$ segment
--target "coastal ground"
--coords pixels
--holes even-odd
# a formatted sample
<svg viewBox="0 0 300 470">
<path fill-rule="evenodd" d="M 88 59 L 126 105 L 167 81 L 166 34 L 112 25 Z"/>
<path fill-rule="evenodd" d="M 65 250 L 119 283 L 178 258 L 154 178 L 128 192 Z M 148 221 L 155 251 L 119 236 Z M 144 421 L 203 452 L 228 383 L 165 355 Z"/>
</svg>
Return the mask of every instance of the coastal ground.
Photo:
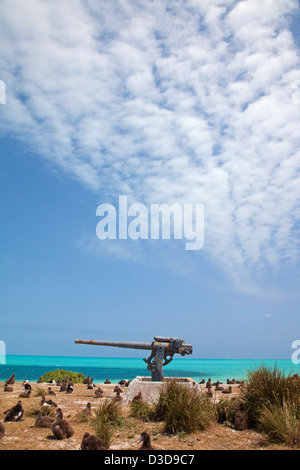
<svg viewBox="0 0 300 470">
<path fill-rule="evenodd" d="M 22 422 L 5 422 L 5 435 L 0 441 L 0 450 L 79 450 L 83 434 L 87 431 L 94 434 L 93 419 L 100 402 L 106 399 L 112 399 L 115 395 L 114 390 L 115 384 L 99 384 L 104 392 L 104 398 L 95 398 L 94 390 L 88 390 L 86 385 L 80 384 L 75 384 L 73 394 L 59 392 L 59 388 L 55 386 L 51 389 L 56 393 L 55 397 L 47 395 L 48 384 L 37 384 L 31 383 L 33 389 L 29 399 L 19 398 L 19 394 L 23 392 L 22 383 L 18 382 L 13 385 L 13 392 L 3 392 L 4 383 L 0 384 L 0 420 L 3 421 L 5 416 L 3 413 L 21 400 L 25 412 Z M 199 431 L 192 434 L 180 434 L 175 436 L 163 434 L 163 422 L 153 422 L 145 423 L 141 420 L 129 417 L 129 406 L 122 406 L 122 414 L 125 420 L 117 427 L 109 450 L 138 450 L 141 445 L 137 441 L 141 434 L 145 430 L 151 435 L 153 446 L 158 450 L 280 450 L 289 449 L 286 445 L 270 444 L 265 436 L 253 430 L 237 431 L 228 426 L 221 424 L 214 424 L 205 431 Z M 65 418 L 69 421 L 75 432 L 72 438 L 60 441 L 51 439 L 52 433 L 51 429 L 43 429 L 34 427 L 35 419 L 31 412 L 41 407 L 41 396 L 37 396 L 37 392 L 44 388 L 46 399 L 52 398 L 63 411 Z M 88 401 L 92 406 L 92 416 L 87 422 L 82 422 L 79 414 L 85 407 Z M 239 393 L 238 388 L 233 386 L 233 396 Z M 213 399 L 219 399 L 216 394 Z"/>
</svg>

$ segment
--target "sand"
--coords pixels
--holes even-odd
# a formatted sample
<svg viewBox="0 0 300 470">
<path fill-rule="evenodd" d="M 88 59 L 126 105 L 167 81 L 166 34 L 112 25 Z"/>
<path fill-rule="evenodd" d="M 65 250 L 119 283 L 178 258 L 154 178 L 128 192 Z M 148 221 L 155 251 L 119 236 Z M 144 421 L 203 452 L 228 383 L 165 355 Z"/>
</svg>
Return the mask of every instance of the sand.
<svg viewBox="0 0 300 470">
<path fill-rule="evenodd" d="M 108 385 L 104 384 L 99 384 L 104 391 L 104 398 L 94 398 L 94 390 L 88 390 L 86 385 L 80 384 L 75 384 L 73 393 L 58 392 L 59 387 L 53 385 L 52 390 L 56 393 L 55 397 L 46 395 L 46 399 L 52 398 L 63 411 L 65 418 L 69 421 L 75 432 L 72 438 L 60 441 L 49 438 L 53 435 L 51 429 L 43 429 L 34 427 L 35 421 L 32 411 L 40 408 L 41 402 L 41 397 L 37 396 L 38 389 L 44 389 L 46 394 L 49 385 L 30 383 L 33 389 L 29 399 L 17 397 L 23 390 L 21 382 L 16 382 L 13 386 L 13 392 L 3 392 L 4 383 L 0 383 L 0 420 L 4 420 L 4 412 L 21 400 L 25 411 L 24 417 L 21 422 L 5 422 L 5 435 L 0 441 L 0 450 L 79 450 L 83 434 L 87 432 L 94 433 L 93 424 L 96 409 L 100 402 L 106 399 L 112 399 L 115 395 L 114 391 L 115 384 Z M 267 450 L 281 450 L 290 449 L 284 445 L 270 444 L 263 435 L 252 430 L 237 431 L 225 425 L 215 424 L 205 431 L 201 431 L 188 435 L 182 434 L 175 436 L 163 434 L 163 423 L 145 423 L 137 419 L 129 418 L 129 406 L 122 406 L 122 413 L 124 417 L 124 424 L 117 428 L 109 450 L 138 450 L 140 446 L 137 441 L 144 429 L 151 435 L 153 445 L 158 450 L 256 450 L 260 449 Z M 78 413 L 84 409 L 88 401 L 92 403 L 92 417 L 86 422 L 82 422 L 78 417 Z M 239 389 L 234 385 L 232 397 L 238 395 Z M 220 392 L 217 392 L 212 399 L 219 399 Z M 201 386 L 204 392 L 205 387 Z M 125 386 L 122 390 L 126 390 Z"/>
</svg>

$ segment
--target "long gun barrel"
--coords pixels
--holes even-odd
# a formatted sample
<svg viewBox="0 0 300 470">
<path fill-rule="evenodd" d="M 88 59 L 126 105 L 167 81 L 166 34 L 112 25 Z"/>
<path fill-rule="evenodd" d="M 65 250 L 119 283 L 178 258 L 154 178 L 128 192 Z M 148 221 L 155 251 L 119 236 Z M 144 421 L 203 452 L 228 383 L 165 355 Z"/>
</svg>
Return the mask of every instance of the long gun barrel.
<svg viewBox="0 0 300 470">
<path fill-rule="evenodd" d="M 76 345 L 77 344 L 86 344 L 90 345 L 107 346 L 115 347 L 132 349 L 151 350 L 152 348 L 152 343 L 148 342 L 123 342 L 105 341 L 83 340 L 75 340 Z"/>
</svg>

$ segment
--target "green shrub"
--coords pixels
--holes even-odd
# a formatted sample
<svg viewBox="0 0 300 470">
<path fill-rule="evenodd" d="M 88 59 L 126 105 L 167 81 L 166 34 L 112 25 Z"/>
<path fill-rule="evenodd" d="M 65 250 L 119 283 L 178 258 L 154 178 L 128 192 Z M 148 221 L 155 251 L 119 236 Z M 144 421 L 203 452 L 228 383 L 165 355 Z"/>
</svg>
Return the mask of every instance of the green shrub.
<svg viewBox="0 0 300 470">
<path fill-rule="evenodd" d="M 47 372 L 41 377 L 41 381 L 44 383 L 49 383 L 53 380 L 57 381 L 59 380 L 63 381 L 62 380 L 67 377 L 71 379 L 74 383 L 82 383 L 85 377 L 82 373 L 75 372 L 58 369 L 54 371 L 51 371 Z"/>
<path fill-rule="evenodd" d="M 199 430 L 204 430 L 214 421 L 216 421 L 216 411 L 214 406 L 211 402 L 209 398 L 195 390 L 184 386 L 175 381 L 171 381 L 164 384 L 160 392 L 159 398 L 157 402 L 154 406 L 154 418 L 161 421 L 165 421 L 165 432 L 172 434 L 183 432 L 187 434 Z"/>
</svg>

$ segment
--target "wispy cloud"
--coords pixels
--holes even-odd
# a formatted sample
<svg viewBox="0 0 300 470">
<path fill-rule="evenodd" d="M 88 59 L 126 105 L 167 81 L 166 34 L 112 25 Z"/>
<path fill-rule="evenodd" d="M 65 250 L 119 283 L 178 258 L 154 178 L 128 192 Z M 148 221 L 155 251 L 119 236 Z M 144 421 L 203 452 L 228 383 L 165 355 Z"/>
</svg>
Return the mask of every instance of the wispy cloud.
<svg viewBox="0 0 300 470">
<path fill-rule="evenodd" d="M 295 263 L 299 258 L 298 225 L 300 216 L 300 172 L 299 129 L 300 107 L 293 99 L 293 83 L 300 79 L 299 56 L 289 25 L 290 15 L 299 15 L 298 1 L 294 0 L 188 1 L 153 0 L 145 2 L 122 0 L 117 2 L 69 0 L 40 1 L 3 0 L 0 4 L 0 65 L 7 88 L 7 104 L 2 110 L 1 131 L 12 133 L 25 141 L 33 150 L 92 190 L 113 198 L 120 194 L 133 195 L 138 202 L 205 203 L 205 248 L 215 262 L 239 280 L 241 272 L 258 272 L 266 266 L 276 269 L 283 263 Z"/>
</svg>

